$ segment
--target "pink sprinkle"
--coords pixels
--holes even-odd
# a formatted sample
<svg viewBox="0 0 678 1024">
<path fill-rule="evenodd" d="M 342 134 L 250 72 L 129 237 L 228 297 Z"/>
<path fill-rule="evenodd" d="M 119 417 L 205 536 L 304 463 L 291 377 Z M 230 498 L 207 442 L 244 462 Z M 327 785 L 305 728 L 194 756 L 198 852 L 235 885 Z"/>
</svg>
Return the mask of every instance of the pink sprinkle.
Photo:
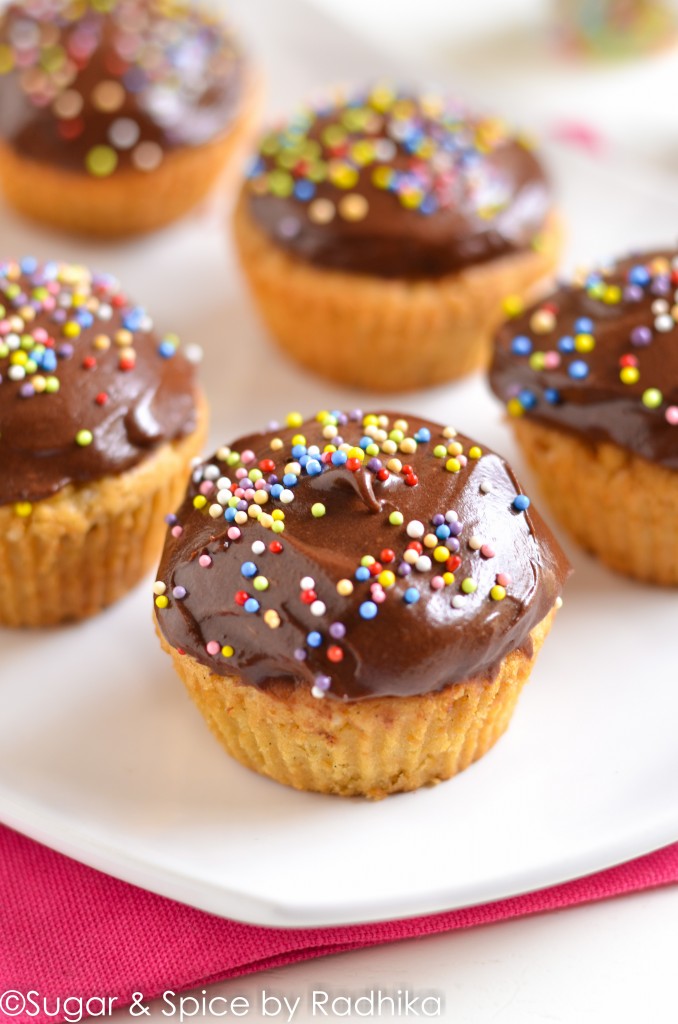
<svg viewBox="0 0 678 1024">
<path fill-rule="evenodd" d="M 200 485 L 200 493 L 206 496 L 210 494 L 214 491 L 214 484 L 210 481 L 203 481 Z"/>
<path fill-rule="evenodd" d="M 665 416 L 668 423 L 672 425 L 678 425 L 678 406 L 671 406 L 666 409 Z"/>
<path fill-rule="evenodd" d="M 245 466 L 255 460 L 255 453 L 250 450 L 246 450 L 241 453 L 241 461 Z"/>
<path fill-rule="evenodd" d="M 381 588 L 378 590 L 372 591 L 371 597 L 374 602 L 378 604 L 383 602 L 386 598 L 386 594 Z"/>
<path fill-rule="evenodd" d="M 239 528 L 235 526 L 228 528 L 227 535 L 229 539 L 235 541 L 241 537 L 241 532 Z"/>
<path fill-rule="evenodd" d="M 255 486 L 255 490 L 261 490 L 265 489 L 267 485 L 265 480 L 261 479 L 260 479 L 255 482 L 254 488 Z"/>
<path fill-rule="evenodd" d="M 212 559 L 208 554 L 204 554 L 199 557 L 199 565 L 205 568 L 211 566 L 212 563 Z"/>
<path fill-rule="evenodd" d="M 48 336 L 47 331 L 43 328 L 37 327 L 33 332 L 33 336 L 35 341 L 41 344 L 47 340 Z"/>
<path fill-rule="evenodd" d="M 8 320 L 0 320 L 0 335 L 5 335 L 9 333 L 11 329 Z"/>
<path fill-rule="evenodd" d="M 239 487 L 236 487 L 233 493 L 235 497 L 239 498 L 239 499 L 244 497 L 245 492 L 243 488 Z"/>
<path fill-rule="evenodd" d="M 544 365 L 546 369 L 555 369 L 560 366 L 561 359 L 560 354 L 556 351 L 549 351 L 544 354 Z"/>
<path fill-rule="evenodd" d="M 508 587 L 511 582 L 511 577 L 507 574 L 501 573 L 496 575 L 496 583 L 503 587 Z"/>
<path fill-rule="evenodd" d="M 219 642 L 212 640 L 214 641 L 209 641 L 206 645 L 206 650 L 209 655 L 213 656 L 218 654 L 221 648 Z"/>
<path fill-rule="evenodd" d="M 235 475 L 236 479 L 242 480 L 242 479 L 247 477 L 247 471 L 242 467 L 235 470 Z"/>
<path fill-rule="evenodd" d="M 432 589 L 436 590 L 440 590 L 444 588 L 445 582 L 442 576 L 436 575 L 431 579 L 430 584 Z"/>
<path fill-rule="evenodd" d="M 461 466 L 463 467 L 467 465 L 467 456 L 463 455 L 464 454 L 460 454 L 456 457 Z"/>
<path fill-rule="evenodd" d="M 493 548 L 489 545 L 486 544 L 481 547 L 480 552 L 483 557 L 487 559 L 494 558 L 496 553 Z"/>
<path fill-rule="evenodd" d="M 245 490 L 243 495 L 245 500 L 252 501 L 254 497 L 255 493 L 254 489 L 250 487 Z"/>
<path fill-rule="evenodd" d="M 173 537 L 177 538 L 181 536 L 183 532 L 183 527 L 179 525 L 175 525 L 171 530 L 171 533 Z"/>
</svg>

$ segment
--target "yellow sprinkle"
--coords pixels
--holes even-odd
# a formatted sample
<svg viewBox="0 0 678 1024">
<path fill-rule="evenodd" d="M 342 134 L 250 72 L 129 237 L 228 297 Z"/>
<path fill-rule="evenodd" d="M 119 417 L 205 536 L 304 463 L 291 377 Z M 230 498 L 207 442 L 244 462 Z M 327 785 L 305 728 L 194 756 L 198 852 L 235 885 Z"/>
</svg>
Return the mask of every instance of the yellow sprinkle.
<svg viewBox="0 0 678 1024">
<path fill-rule="evenodd" d="M 33 506 L 30 502 L 17 502 L 14 506 L 14 511 L 18 517 L 25 518 L 31 515 Z"/>
<path fill-rule="evenodd" d="M 524 409 L 521 402 L 516 398 L 512 398 L 507 403 L 507 411 L 509 416 L 518 418 L 524 414 Z"/>
<path fill-rule="evenodd" d="M 435 548 L 433 554 L 434 560 L 438 562 L 446 562 L 450 556 L 450 552 L 447 547 L 441 546 Z"/>
<path fill-rule="evenodd" d="M 452 472 L 459 472 L 461 468 L 461 463 L 455 458 L 451 458 L 446 461 L 445 467 L 447 471 Z"/>
<path fill-rule="evenodd" d="M 286 417 L 286 426 L 293 428 L 298 428 L 303 422 L 303 416 L 298 412 L 290 412 Z"/>
<path fill-rule="evenodd" d="M 635 384 L 639 379 L 640 373 L 637 367 L 631 366 L 627 366 L 622 368 L 619 375 L 621 382 L 627 385 Z"/>
<path fill-rule="evenodd" d="M 498 584 L 492 587 L 490 593 L 491 598 L 496 601 L 502 601 L 506 596 L 506 589 Z"/>
<path fill-rule="evenodd" d="M 226 645 L 221 648 L 221 653 L 223 657 L 228 658 L 232 657 L 234 653 L 234 649 L 231 645 Z"/>
<path fill-rule="evenodd" d="M 205 496 L 199 494 L 194 497 L 193 502 L 193 506 L 197 509 L 202 509 L 207 504 L 207 500 Z"/>
<path fill-rule="evenodd" d="M 511 295 L 504 298 L 502 305 L 503 312 L 508 318 L 513 318 L 521 314 L 524 308 L 524 303 L 521 297 L 517 295 Z"/>
<path fill-rule="evenodd" d="M 169 603 L 168 598 L 164 595 L 158 595 L 155 600 L 155 604 L 158 608 L 163 609 L 167 607 Z"/>
<path fill-rule="evenodd" d="M 475 459 L 479 459 L 482 455 L 482 449 L 477 446 L 472 446 L 469 450 L 468 454 L 470 458 Z"/>
</svg>

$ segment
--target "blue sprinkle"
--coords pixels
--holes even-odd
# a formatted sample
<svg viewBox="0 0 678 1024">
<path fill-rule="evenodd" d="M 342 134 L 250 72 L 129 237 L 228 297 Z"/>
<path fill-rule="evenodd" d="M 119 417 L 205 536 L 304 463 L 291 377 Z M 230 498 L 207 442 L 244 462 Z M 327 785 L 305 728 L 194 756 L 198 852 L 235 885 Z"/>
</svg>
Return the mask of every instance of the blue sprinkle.
<svg viewBox="0 0 678 1024">
<path fill-rule="evenodd" d="M 140 307 L 135 307 L 125 312 L 122 318 L 123 326 L 130 331 L 139 331 L 146 316 L 144 309 Z"/>
<path fill-rule="evenodd" d="M 292 447 L 291 453 L 294 459 L 298 460 L 307 453 L 307 449 L 305 445 L 299 444 Z"/>
<path fill-rule="evenodd" d="M 575 321 L 574 328 L 575 332 L 587 334 L 592 332 L 594 328 L 593 321 L 587 317 L 580 317 Z"/>
<path fill-rule="evenodd" d="M 430 215 L 437 211 L 438 207 L 438 203 L 433 195 L 427 195 L 420 204 L 419 208 L 419 212 L 425 215 Z"/>
<path fill-rule="evenodd" d="M 296 486 L 298 482 L 298 476 L 292 473 L 286 473 L 283 477 L 283 483 L 285 487 L 292 487 Z"/>
<path fill-rule="evenodd" d="M 29 275 L 33 274 L 37 270 L 38 262 L 36 258 L 30 256 L 22 258 L 20 265 L 22 273 Z"/>
<path fill-rule="evenodd" d="M 435 533 L 436 537 L 441 540 L 445 540 L 450 537 L 450 531 L 449 527 L 445 524 L 441 524 L 436 528 Z"/>
<path fill-rule="evenodd" d="M 532 352 L 533 346 L 532 341 L 526 336 L 522 335 L 514 338 L 511 344 L 511 351 L 514 355 L 523 356 L 527 356 Z"/>
<path fill-rule="evenodd" d="M 526 495 L 520 494 L 514 498 L 512 505 L 516 511 L 526 511 L 530 504 L 530 499 Z"/>
<path fill-rule="evenodd" d="M 560 393 L 557 389 L 553 388 L 547 388 L 544 393 L 545 400 L 551 404 L 558 404 L 560 401 Z"/>
<path fill-rule="evenodd" d="M 348 459 L 346 452 L 342 451 L 337 451 L 332 454 L 331 459 L 332 464 L 336 466 L 340 466 L 345 464 Z"/>
<path fill-rule="evenodd" d="M 41 359 L 41 368 L 47 372 L 54 372 L 57 368 L 57 357 L 53 350 L 47 349 L 44 353 Z"/>
<path fill-rule="evenodd" d="M 638 265 L 631 269 L 628 276 L 629 281 L 633 284 L 644 286 L 650 282 L 650 274 L 644 266 Z"/>
<path fill-rule="evenodd" d="M 317 189 L 312 182 L 303 179 L 296 182 L 294 189 L 295 197 L 303 201 L 307 201 L 313 198 Z"/>
<path fill-rule="evenodd" d="M 225 511 L 225 519 L 229 522 L 233 522 L 237 513 L 236 507 L 228 507 Z"/>
<path fill-rule="evenodd" d="M 369 601 L 364 601 L 359 608 L 359 613 L 363 619 L 370 620 L 376 617 L 378 610 L 376 603 Z"/>
<path fill-rule="evenodd" d="M 241 567 L 241 573 L 244 577 L 249 578 L 253 577 L 257 574 L 258 570 L 256 565 L 250 561 L 246 561 Z"/>
<path fill-rule="evenodd" d="M 524 409 L 533 409 L 537 404 L 537 397 L 530 389 L 524 389 L 519 392 L 518 397 L 519 400 Z"/>
<path fill-rule="evenodd" d="M 279 498 L 284 488 L 281 484 L 277 483 L 271 486 L 270 494 L 272 498 L 277 499 Z"/>
<path fill-rule="evenodd" d="M 568 354 L 574 351 L 575 349 L 574 339 L 570 336 L 564 336 L 557 342 L 557 348 L 561 353 Z"/>
<path fill-rule="evenodd" d="M 414 587 L 410 587 L 405 590 L 403 597 L 404 601 L 408 604 L 414 604 L 418 602 L 420 598 L 420 594 L 418 590 Z"/>
<path fill-rule="evenodd" d="M 252 598 L 248 598 L 243 607 L 244 607 L 245 612 L 252 613 L 256 613 L 260 608 L 260 604 L 256 599 Z"/>
<path fill-rule="evenodd" d="M 570 365 L 568 369 L 569 375 L 574 379 L 581 380 L 587 378 L 589 371 L 589 366 L 582 360 L 575 360 Z"/>
<path fill-rule="evenodd" d="M 314 476 L 318 475 L 322 473 L 322 464 L 318 460 L 314 459 L 309 459 L 306 465 L 306 471 L 310 476 Z"/>
<path fill-rule="evenodd" d="M 421 427 L 414 435 L 414 439 L 419 443 L 426 443 L 430 441 L 431 437 L 430 430 L 425 427 Z"/>
<path fill-rule="evenodd" d="M 359 446 L 362 450 L 366 450 L 369 445 L 373 443 L 373 439 L 367 436 L 363 436 L 359 442 Z"/>
<path fill-rule="evenodd" d="M 174 356 L 176 350 L 174 345 L 171 342 L 163 340 L 158 347 L 158 352 L 161 357 L 165 359 L 169 359 Z"/>
<path fill-rule="evenodd" d="M 77 313 L 75 318 L 76 320 L 82 328 L 86 329 L 92 326 L 94 322 L 94 319 L 92 315 L 88 310 L 80 309 Z"/>
<path fill-rule="evenodd" d="M 371 574 L 368 568 L 361 565 L 355 572 L 355 577 L 358 581 L 363 582 L 369 579 Z"/>
<path fill-rule="evenodd" d="M 321 647 L 323 640 L 321 633 L 317 631 L 311 631 L 307 636 L 306 640 L 308 645 L 314 648 Z"/>
</svg>

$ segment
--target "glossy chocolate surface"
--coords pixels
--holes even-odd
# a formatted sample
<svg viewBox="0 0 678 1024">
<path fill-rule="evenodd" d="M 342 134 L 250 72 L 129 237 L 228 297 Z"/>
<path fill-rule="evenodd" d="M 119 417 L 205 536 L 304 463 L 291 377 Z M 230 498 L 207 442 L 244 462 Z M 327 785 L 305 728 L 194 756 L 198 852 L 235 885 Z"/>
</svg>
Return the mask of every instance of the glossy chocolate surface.
<svg viewBox="0 0 678 1024">
<path fill-rule="evenodd" d="M 347 699 L 427 693 L 472 677 L 491 680 L 506 653 L 530 645 L 529 633 L 552 609 L 570 569 L 562 551 L 532 505 L 523 510 L 520 487 L 503 459 L 452 430 L 413 416 L 334 414 L 240 439 L 197 469 L 183 504 L 171 524 L 156 583 L 156 611 L 160 628 L 170 645 L 222 675 L 235 675 L 255 687 L 286 679 L 311 687 L 314 695 Z"/>
<path fill-rule="evenodd" d="M 590 272 L 579 281 L 564 285 L 542 302 L 505 324 L 497 338 L 490 378 L 494 392 L 507 404 L 509 415 L 525 416 L 552 427 L 567 430 L 590 442 L 610 442 L 669 469 L 678 470 L 678 253 L 664 250 L 627 258 L 604 270 Z"/>
</svg>

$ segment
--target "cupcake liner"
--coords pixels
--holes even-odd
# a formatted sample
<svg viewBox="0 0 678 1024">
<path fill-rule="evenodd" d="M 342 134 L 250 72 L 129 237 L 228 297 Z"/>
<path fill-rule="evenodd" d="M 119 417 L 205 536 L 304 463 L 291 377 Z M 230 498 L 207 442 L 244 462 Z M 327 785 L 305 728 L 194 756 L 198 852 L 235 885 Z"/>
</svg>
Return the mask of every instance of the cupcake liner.
<svg viewBox="0 0 678 1024">
<path fill-rule="evenodd" d="M 503 319 L 502 299 L 515 293 L 526 299 L 535 294 L 556 268 L 562 234 L 558 217 L 551 213 L 542 233 L 542 245 L 536 250 L 498 258 L 437 279 L 417 281 L 385 279 L 318 268 L 292 255 L 270 240 L 249 215 L 247 193 L 243 190 L 235 212 L 234 229 L 241 263 L 266 325 L 282 349 L 304 365 L 327 378 L 352 386 L 391 391 L 422 387 L 461 377 L 489 363 L 492 335 Z"/>
<path fill-rule="evenodd" d="M 52 497 L 36 502 L 28 516 L 17 515 L 16 506 L 0 506 L 0 626 L 21 627 L 48 626 L 92 616 L 124 595 L 156 564 L 166 532 L 164 516 L 175 508 L 183 496 L 191 459 L 200 452 L 205 435 L 206 407 L 201 407 L 198 429 L 183 439 L 162 446 L 132 470 L 88 484 L 69 485 Z"/>
<path fill-rule="evenodd" d="M 518 440 L 555 517 L 578 543 L 612 569 L 642 581 L 672 586 L 678 586 L 678 472 L 654 464 L 617 445 L 586 443 L 568 432 L 550 428 L 526 419 L 511 421 Z"/>
<path fill-rule="evenodd" d="M 313 698 L 307 685 L 273 681 L 263 690 L 240 681 L 237 677 L 217 675 L 191 657 L 170 647 L 159 633 L 163 648 L 171 655 L 176 671 L 215 735 L 232 756 L 249 768 L 296 789 L 375 799 L 446 780 L 485 754 L 507 728 L 521 690 L 527 680 L 554 615 L 554 609 L 533 630 L 524 646 L 509 653 L 502 661 L 494 680 L 474 679 L 448 686 L 439 692 L 407 697 L 380 697 L 351 702 Z"/>
<path fill-rule="evenodd" d="M 85 235 L 112 238 L 152 231 L 178 219 L 200 202 L 216 182 L 227 164 L 237 164 L 238 155 L 248 143 L 257 126 L 262 94 L 261 84 L 253 81 L 246 90 L 242 108 L 225 137 L 196 147 L 186 147 L 165 153 L 158 168 L 149 172 L 123 169 L 106 178 L 94 178 L 85 171 L 75 172 L 24 157 L 6 143 L 0 143 L 0 186 L 9 204 L 27 217 L 67 231 Z"/>
</svg>

